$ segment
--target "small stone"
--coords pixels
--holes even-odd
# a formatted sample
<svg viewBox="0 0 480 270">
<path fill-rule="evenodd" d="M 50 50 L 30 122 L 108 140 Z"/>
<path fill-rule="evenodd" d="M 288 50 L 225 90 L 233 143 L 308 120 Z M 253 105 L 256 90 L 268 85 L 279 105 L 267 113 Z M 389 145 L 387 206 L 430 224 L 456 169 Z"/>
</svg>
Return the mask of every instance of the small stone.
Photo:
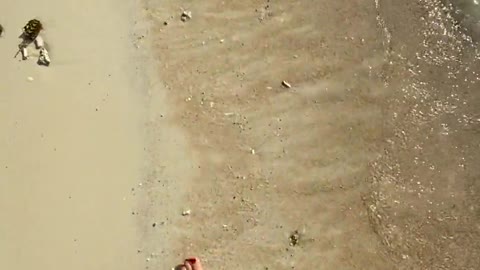
<svg viewBox="0 0 480 270">
<path fill-rule="evenodd" d="M 295 246 L 299 244 L 300 238 L 300 234 L 298 230 L 295 230 L 290 236 L 289 238 L 290 242 L 290 246 Z"/>
<path fill-rule="evenodd" d="M 220 43 L 224 43 L 225 40 L 224 39 L 220 39 Z"/>
<path fill-rule="evenodd" d="M 191 210 L 189 209 L 187 210 L 186 210 L 182 212 L 182 216 L 187 216 L 191 214 Z"/>
<path fill-rule="evenodd" d="M 169 22 L 165 21 L 163 22 L 164 26 L 167 26 L 169 24 L 167 23 Z"/>
<path fill-rule="evenodd" d="M 291 84 L 286 81 L 282 81 L 282 86 L 286 87 L 287 88 L 291 88 L 292 87 Z"/>
<path fill-rule="evenodd" d="M 251 154 L 255 155 L 255 149 L 252 148 L 250 152 L 251 152 Z"/>
<path fill-rule="evenodd" d="M 35 80 L 34 79 L 33 77 L 27 77 L 27 81 L 31 82 Z"/>
<path fill-rule="evenodd" d="M 157 223 L 155 221 L 152 225 L 152 227 L 156 227 Z"/>
<path fill-rule="evenodd" d="M 184 23 L 185 22 L 191 19 L 192 17 L 192 12 L 190 11 L 183 11 L 182 16 L 181 14 L 181 19 Z"/>
</svg>

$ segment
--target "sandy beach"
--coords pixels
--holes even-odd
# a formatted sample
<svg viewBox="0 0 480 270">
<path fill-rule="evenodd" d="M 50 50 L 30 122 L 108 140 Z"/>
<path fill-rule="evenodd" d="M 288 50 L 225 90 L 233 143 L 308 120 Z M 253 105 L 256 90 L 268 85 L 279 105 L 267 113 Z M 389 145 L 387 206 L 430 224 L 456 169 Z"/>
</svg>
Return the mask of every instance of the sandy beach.
<svg viewBox="0 0 480 270">
<path fill-rule="evenodd" d="M 140 269 L 140 261 L 136 255 L 139 231 L 131 214 L 138 204 L 131 194 L 131 189 L 140 183 L 144 166 L 143 150 L 145 133 L 141 129 L 144 111 L 142 93 L 134 87 L 139 84 L 134 75 L 139 64 L 135 57 L 131 33 L 135 4 L 130 1 L 120 4 L 114 1 L 49 1 L 45 3 L 26 1 L 1 1 L 2 10 L 1 23 L 6 30 L 0 41 L 2 81 L 0 85 L 0 150 L 0 220 L 0 269 Z M 30 59 L 22 61 L 20 56 L 14 59 L 22 27 L 32 18 L 38 18 L 44 25 L 43 37 L 49 46 L 52 63 L 48 68 L 36 64 L 38 52 L 33 45 L 29 47 Z"/>
<path fill-rule="evenodd" d="M 128 1 L 57 1 L 41 2 L 0 0 L 0 24 L 5 28 L 0 45 L 0 269 L 24 270 L 87 269 L 171 269 L 186 257 L 199 255 L 207 269 L 381 269 L 476 269 L 480 262 L 478 154 L 480 57 L 475 39 L 478 24 L 476 4 L 459 1 L 420 0 L 416 1 L 368 0 L 310 1 L 169 1 L 142 0 Z M 45 25 L 41 34 L 48 46 L 52 63 L 49 67 L 37 65 L 38 50 L 29 46 L 30 59 L 14 58 L 23 25 L 35 17 Z"/>
</svg>

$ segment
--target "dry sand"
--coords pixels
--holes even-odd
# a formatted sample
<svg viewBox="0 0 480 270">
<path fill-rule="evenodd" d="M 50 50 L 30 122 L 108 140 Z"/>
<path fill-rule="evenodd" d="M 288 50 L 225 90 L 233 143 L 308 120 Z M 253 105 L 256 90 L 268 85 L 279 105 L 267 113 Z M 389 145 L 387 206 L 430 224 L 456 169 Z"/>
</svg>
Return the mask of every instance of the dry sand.
<svg viewBox="0 0 480 270">
<path fill-rule="evenodd" d="M 0 107 L 0 269 L 169 269 L 186 256 L 200 256 L 208 269 L 473 269 L 480 264 L 480 234 L 478 208 L 478 121 L 480 57 L 475 44 L 443 12 L 439 1 L 348 0 L 330 1 L 172 1 L 145 0 L 120 4 L 116 1 L 52 1 L 48 4 L 0 0 L 4 14 L 0 22 L 7 29 L 0 41 L 1 68 Z M 33 59 L 25 62 L 13 59 L 20 29 L 28 19 L 38 16 L 45 24 L 45 40 L 51 45 L 52 67 L 37 67 Z M 192 18 L 184 22 L 179 18 L 184 9 L 192 12 Z M 292 87 L 281 85 L 285 79 Z"/>
<path fill-rule="evenodd" d="M 144 115 L 142 93 L 135 86 L 141 83 L 135 77 L 138 61 L 135 57 L 131 37 L 134 3 L 130 1 L 50 1 L 42 2 L 1 0 L 1 22 L 6 30 L 0 41 L 1 77 L 0 94 L 0 269 L 139 269 L 140 263 L 136 254 L 138 243 L 138 230 L 131 212 L 137 205 L 129 191 L 140 182 L 144 165 L 143 150 L 145 134 L 141 128 Z M 36 64 L 37 51 L 30 47 L 31 57 L 27 62 L 14 57 L 22 27 L 32 18 L 39 18 L 44 24 L 43 38 L 50 45 L 51 67 L 43 67 Z"/>
</svg>

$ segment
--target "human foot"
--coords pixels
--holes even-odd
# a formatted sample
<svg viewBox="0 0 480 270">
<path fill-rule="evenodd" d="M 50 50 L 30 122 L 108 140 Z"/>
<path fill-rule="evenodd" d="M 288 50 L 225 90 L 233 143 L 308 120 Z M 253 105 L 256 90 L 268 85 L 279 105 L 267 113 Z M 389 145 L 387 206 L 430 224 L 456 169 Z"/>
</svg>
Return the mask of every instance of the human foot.
<svg viewBox="0 0 480 270">
<path fill-rule="evenodd" d="M 181 265 L 174 269 L 179 270 L 203 270 L 203 268 L 199 259 L 195 257 L 191 258 L 189 258 L 184 261 L 184 264 Z"/>
</svg>

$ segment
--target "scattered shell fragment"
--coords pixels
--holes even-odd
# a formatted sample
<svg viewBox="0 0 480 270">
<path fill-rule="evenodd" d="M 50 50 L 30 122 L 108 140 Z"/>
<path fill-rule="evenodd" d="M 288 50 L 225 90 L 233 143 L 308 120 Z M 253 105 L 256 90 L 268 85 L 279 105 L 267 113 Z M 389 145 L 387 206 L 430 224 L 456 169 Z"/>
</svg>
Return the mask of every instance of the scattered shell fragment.
<svg viewBox="0 0 480 270">
<path fill-rule="evenodd" d="M 31 81 L 30 82 L 34 81 L 33 77 L 27 77 L 27 81 Z"/>
<path fill-rule="evenodd" d="M 191 210 L 189 209 L 187 210 L 186 210 L 182 212 L 182 216 L 187 216 L 191 214 Z"/>
<path fill-rule="evenodd" d="M 192 12 L 190 11 L 183 11 L 181 15 L 181 19 L 184 23 L 185 22 L 191 19 L 192 17 Z"/>
<path fill-rule="evenodd" d="M 291 88 L 292 87 L 291 84 L 286 81 L 282 81 L 282 86 L 286 87 L 287 88 Z"/>
</svg>

